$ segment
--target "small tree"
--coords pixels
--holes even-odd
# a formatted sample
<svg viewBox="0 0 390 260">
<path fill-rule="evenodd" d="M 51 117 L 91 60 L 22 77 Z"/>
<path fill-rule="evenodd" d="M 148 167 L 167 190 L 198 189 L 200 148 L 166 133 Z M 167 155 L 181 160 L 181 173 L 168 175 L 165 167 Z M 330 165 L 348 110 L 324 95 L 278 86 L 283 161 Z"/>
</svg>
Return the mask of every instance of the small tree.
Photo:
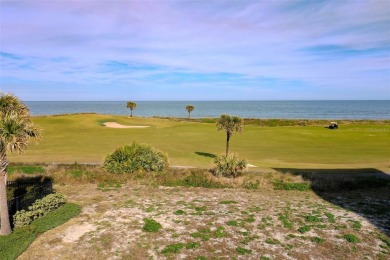
<svg viewBox="0 0 390 260">
<path fill-rule="evenodd" d="M 190 118 L 190 113 L 194 110 L 194 106 L 190 105 L 188 105 L 186 106 L 186 110 L 187 110 L 189 114 L 188 118 Z"/>
<path fill-rule="evenodd" d="M 226 131 L 226 132 L 227 137 L 226 142 L 226 156 L 228 155 L 229 151 L 229 145 L 230 137 L 236 132 L 242 132 L 243 126 L 243 119 L 239 117 L 226 115 L 221 115 L 216 124 L 218 132 L 222 130 Z"/>
<path fill-rule="evenodd" d="M 127 106 L 125 106 L 131 110 L 131 114 L 130 117 L 132 117 L 132 111 L 136 108 L 137 104 L 134 102 L 128 101 L 127 104 Z"/>
<path fill-rule="evenodd" d="M 8 94 L 0 94 L 0 214 L 1 224 L 0 235 L 6 235 L 11 233 L 11 229 L 9 220 L 9 216 L 7 202 L 7 194 L 6 190 L 7 172 L 8 161 L 7 156 L 7 152 L 16 152 L 20 153 L 24 151 L 28 144 L 30 139 L 33 138 L 37 139 L 40 138 L 40 131 L 31 120 L 29 110 L 19 99 L 12 95 Z"/>
</svg>

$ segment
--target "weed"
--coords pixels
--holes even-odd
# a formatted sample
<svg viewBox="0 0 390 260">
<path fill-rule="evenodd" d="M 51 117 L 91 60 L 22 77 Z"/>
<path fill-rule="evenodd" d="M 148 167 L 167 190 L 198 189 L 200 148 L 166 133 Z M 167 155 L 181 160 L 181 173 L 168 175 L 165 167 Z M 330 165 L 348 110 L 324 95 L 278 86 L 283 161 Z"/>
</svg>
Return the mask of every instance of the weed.
<svg viewBox="0 0 390 260">
<path fill-rule="evenodd" d="M 187 213 L 183 210 L 178 210 L 174 212 L 172 212 L 176 215 L 183 215 Z"/>
<path fill-rule="evenodd" d="M 348 228 L 347 225 L 344 224 L 342 225 L 335 226 L 335 229 L 338 230 L 343 229 L 347 229 Z"/>
<path fill-rule="evenodd" d="M 313 215 L 308 215 L 304 217 L 307 222 L 320 222 L 322 221 L 321 218 L 318 217 Z"/>
<path fill-rule="evenodd" d="M 270 260 L 272 259 L 266 256 L 262 256 L 261 255 L 260 260 Z"/>
<path fill-rule="evenodd" d="M 278 219 L 282 222 L 284 227 L 287 228 L 293 228 L 293 224 L 288 220 L 287 215 L 285 215 L 279 214 L 279 218 Z"/>
<path fill-rule="evenodd" d="M 248 218 L 244 219 L 244 221 L 250 223 L 255 222 L 255 219 L 253 215 L 249 216 Z"/>
<path fill-rule="evenodd" d="M 311 230 L 311 227 L 306 225 L 307 226 L 303 226 L 299 228 L 298 227 L 298 231 L 303 234 L 304 233 L 305 233 Z"/>
<path fill-rule="evenodd" d="M 177 243 L 175 244 L 171 244 L 166 246 L 161 252 L 163 254 L 179 253 L 181 249 L 185 247 L 185 244 L 181 243 Z"/>
<path fill-rule="evenodd" d="M 210 239 L 211 235 L 211 230 L 208 228 L 201 228 L 203 229 L 199 229 L 198 232 L 195 232 L 190 235 L 195 238 L 199 238 L 203 240 L 204 241 L 208 241 Z"/>
<path fill-rule="evenodd" d="M 110 181 L 105 181 L 98 184 L 98 190 L 104 191 L 103 192 L 112 190 L 116 190 L 122 187 L 120 183 L 118 181 L 112 180 L 108 180 Z"/>
<path fill-rule="evenodd" d="M 252 251 L 251 250 L 240 247 L 237 247 L 236 250 L 237 253 L 241 255 L 250 254 L 252 254 Z"/>
<path fill-rule="evenodd" d="M 144 225 L 142 229 L 143 231 L 148 232 L 158 232 L 162 227 L 162 225 L 156 221 L 152 219 L 146 218 L 144 220 Z"/>
<path fill-rule="evenodd" d="M 152 212 L 156 209 L 152 206 L 149 207 L 144 210 L 144 211 L 148 213 Z"/>
<path fill-rule="evenodd" d="M 268 244 L 280 244 L 280 241 L 278 239 L 268 238 L 264 241 Z"/>
<path fill-rule="evenodd" d="M 287 241 L 288 240 L 298 237 L 296 235 L 292 234 L 288 234 L 286 237 Z"/>
<path fill-rule="evenodd" d="M 259 238 L 259 236 L 255 235 L 253 236 L 248 236 L 244 238 L 241 242 L 241 244 L 247 245 L 248 243 L 254 240 Z"/>
<path fill-rule="evenodd" d="M 359 243 L 360 241 L 360 239 L 356 236 L 352 234 L 345 234 L 343 237 L 345 240 L 351 243 Z"/>
<path fill-rule="evenodd" d="M 255 207 L 250 207 L 249 210 L 250 212 L 254 212 L 257 213 L 261 211 L 261 208 L 257 206 L 253 206 Z"/>
<path fill-rule="evenodd" d="M 243 186 L 245 189 L 256 190 L 259 188 L 260 182 L 261 181 L 257 180 L 253 182 L 251 181 L 249 181 L 245 182 Z"/>
<path fill-rule="evenodd" d="M 323 243 L 325 240 L 323 238 L 317 237 L 312 237 L 309 239 L 313 242 L 318 243 Z"/>
<path fill-rule="evenodd" d="M 215 232 L 214 234 L 216 238 L 220 238 L 229 236 L 228 235 L 227 232 L 226 232 L 224 227 L 218 227 Z"/>
<path fill-rule="evenodd" d="M 195 242 L 189 242 L 191 243 L 187 243 L 185 246 L 186 249 L 194 249 L 200 247 L 200 244 Z"/>
<path fill-rule="evenodd" d="M 205 256 L 197 256 L 193 259 L 196 260 L 207 260 L 207 257 Z"/>
<path fill-rule="evenodd" d="M 325 215 L 327 217 L 329 222 L 332 223 L 336 223 L 336 220 L 333 214 L 329 212 L 326 212 Z"/>
<path fill-rule="evenodd" d="M 351 220 L 351 227 L 356 230 L 360 230 L 362 226 L 360 222 L 358 221 Z"/>
<path fill-rule="evenodd" d="M 235 227 L 239 226 L 239 222 L 234 220 L 232 220 L 225 223 L 229 226 L 237 226 Z"/>
<path fill-rule="evenodd" d="M 223 201 L 220 201 L 219 204 L 236 204 L 239 202 L 232 200 L 227 200 Z"/>
</svg>

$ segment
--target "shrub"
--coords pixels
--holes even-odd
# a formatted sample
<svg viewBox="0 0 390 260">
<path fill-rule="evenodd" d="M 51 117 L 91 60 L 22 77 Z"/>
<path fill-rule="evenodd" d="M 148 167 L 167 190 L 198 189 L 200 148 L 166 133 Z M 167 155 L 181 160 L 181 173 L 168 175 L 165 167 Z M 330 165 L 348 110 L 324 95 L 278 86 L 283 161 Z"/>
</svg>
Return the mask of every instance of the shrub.
<svg viewBox="0 0 390 260">
<path fill-rule="evenodd" d="M 55 210 L 67 202 L 64 196 L 60 194 L 51 194 L 41 199 L 36 200 L 31 206 L 29 206 L 27 211 L 25 210 L 18 211 L 14 216 L 14 223 L 15 227 L 22 227 L 28 225 L 33 221 Z"/>
<path fill-rule="evenodd" d="M 107 171 L 111 173 L 132 173 L 136 171 L 143 170 L 150 172 L 153 171 L 160 172 L 164 170 L 168 167 L 168 159 L 167 155 L 151 146 L 147 145 L 141 145 L 134 142 L 132 145 L 126 145 L 118 148 L 111 154 L 106 157 L 104 163 L 103 168 Z"/>
<path fill-rule="evenodd" d="M 227 156 L 225 155 L 220 156 L 216 158 L 215 159 L 214 164 L 215 162 L 215 166 L 212 171 L 215 176 L 220 177 L 232 177 L 234 178 L 246 172 L 247 168 L 247 164 L 246 160 L 242 159 L 244 160 L 239 159 L 237 155 L 233 154 L 228 154 Z"/>
</svg>

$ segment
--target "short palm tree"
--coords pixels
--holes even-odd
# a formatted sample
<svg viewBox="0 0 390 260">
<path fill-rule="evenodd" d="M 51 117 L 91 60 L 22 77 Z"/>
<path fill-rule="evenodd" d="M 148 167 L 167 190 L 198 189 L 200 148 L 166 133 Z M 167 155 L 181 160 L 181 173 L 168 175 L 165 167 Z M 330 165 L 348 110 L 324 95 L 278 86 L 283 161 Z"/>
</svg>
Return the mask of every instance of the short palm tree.
<svg viewBox="0 0 390 260">
<path fill-rule="evenodd" d="M 131 110 L 131 114 L 130 117 L 132 117 L 132 111 L 136 108 L 137 104 L 134 102 L 129 102 L 131 101 L 127 102 L 127 106 L 125 106 Z"/>
<path fill-rule="evenodd" d="M 31 120 L 29 110 L 18 98 L 10 94 L 0 94 L 0 216 L 1 222 L 0 235 L 6 235 L 11 233 L 11 229 L 9 219 L 7 200 L 6 184 L 7 180 L 7 167 L 9 163 L 7 157 L 7 152 L 16 152 L 20 153 L 24 151 L 31 138 L 37 139 L 40 138 L 40 131 Z"/>
<path fill-rule="evenodd" d="M 194 110 L 194 106 L 190 105 L 188 105 L 186 106 L 186 110 L 187 110 L 189 114 L 188 118 L 190 118 L 190 113 Z"/>
<path fill-rule="evenodd" d="M 216 124 L 218 132 L 222 130 L 226 131 L 226 132 L 227 137 L 226 142 L 226 156 L 228 155 L 229 151 L 229 145 L 230 137 L 236 132 L 242 132 L 243 126 L 243 119 L 239 117 L 226 115 L 221 115 Z"/>
</svg>

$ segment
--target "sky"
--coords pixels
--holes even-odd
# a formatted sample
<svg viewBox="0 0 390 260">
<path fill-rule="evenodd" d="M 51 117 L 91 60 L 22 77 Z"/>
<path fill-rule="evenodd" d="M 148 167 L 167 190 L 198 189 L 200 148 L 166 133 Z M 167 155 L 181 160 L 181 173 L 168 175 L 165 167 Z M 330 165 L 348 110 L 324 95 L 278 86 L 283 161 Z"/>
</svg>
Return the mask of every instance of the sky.
<svg viewBox="0 0 390 260">
<path fill-rule="evenodd" d="M 292 1 L 276 0 L 193 1 L 189 0 L 174 1 L 162 0 L 149 1 L 101 0 L 16 0 L 8 1 L 0 0 L 0 92 L 13 93 L 25 101 L 68 100 L 80 101 L 125 100 L 359 100 L 390 100 L 390 0 L 296 0 Z"/>
</svg>

